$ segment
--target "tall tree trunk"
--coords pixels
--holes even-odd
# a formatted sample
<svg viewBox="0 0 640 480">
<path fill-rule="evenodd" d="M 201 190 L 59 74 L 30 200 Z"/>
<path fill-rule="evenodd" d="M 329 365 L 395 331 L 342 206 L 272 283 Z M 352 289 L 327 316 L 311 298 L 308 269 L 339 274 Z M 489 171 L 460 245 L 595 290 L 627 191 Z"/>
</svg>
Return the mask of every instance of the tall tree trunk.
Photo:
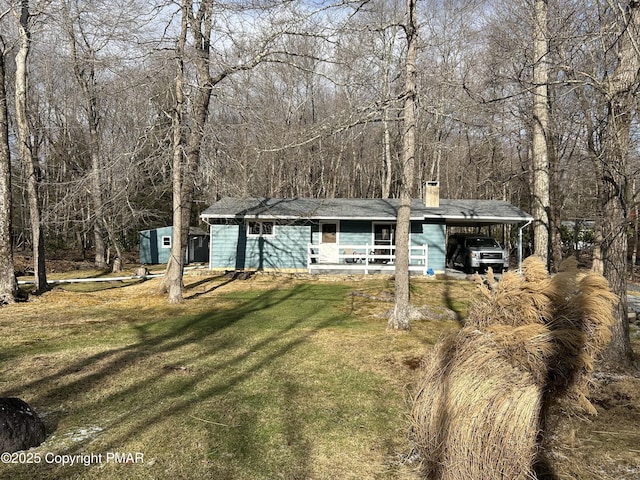
<svg viewBox="0 0 640 480">
<path fill-rule="evenodd" d="M 183 298 L 183 273 L 191 213 L 195 189 L 196 174 L 200 161 L 200 155 L 213 87 L 234 72 L 251 69 L 262 61 L 267 53 L 261 51 L 247 62 L 224 69 L 213 77 L 210 72 L 210 42 L 212 27 L 213 1 L 201 2 L 195 11 L 193 0 L 183 0 L 182 7 L 183 18 L 180 37 L 177 44 L 178 70 L 176 80 L 176 108 L 173 119 L 174 144 L 173 167 L 173 213 L 174 223 L 172 251 L 164 279 L 160 288 L 161 292 L 169 292 L 169 303 L 180 302 Z M 185 49 L 189 26 L 193 36 L 193 63 L 195 67 L 197 81 L 193 88 L 194 93 L 190 98 L 188 113 L 189 130 L 186 139 L 183 131 L 186 122 L 184 118 L 185 112 L 183 106 L 186 100 L 184 89 L 184 73 Z"/>
<path fill-rule="evenodd" d="M 532 207 L 534 239 L 534 254 L 542 259 L 548 267 L 549 259 L 549 209 L 550 205 L 549 184 L 548 127 L 549 118 L 548 103 L 548 51 L 547 28 L 547 15 L 548 7 L 547 0 L 535 0 L 533 28 L 533 53 L 534 57 L 533 76 L 533 121 L 532 144 L 533 179 L 532 192 L 533 196 Z"/>
<path fill-rule="evenodd" d="M 4 42 L 0 37 L 0 305 L 11 303 L 15 301 L 17 290 L 13 261 L 12 229 L 11 171 L 8 126 L 8 115 L 5 83 L 4 52 Z"/>
<path fill-rule="evenodd" d="M 416 119 L 415 110 L 417 71 L 416 67 L 417 49 L 417 25 L 416 0 L 407 0 L 405 30 L 407 41 L 406 71 L 403 115 L 402 179 L 400 189 L 400 199 L 397 217 L 396 236 L 395 281 L 395 303 L 393 312 L 388 321 L 388 328 L 394 330 L 410 330 L 410 307 L 409 248 L 411 205 L 414 180 Z"/>
<path fill-rule="evenodd" d="M 630 363 L 632 356 L 629 335 L 628 309 L 626 300 L 627 290 L 627 264 L 628 242 L 627 229 L 629 221 L 628 209 L 627 159 L 630 146 L 630 131 L 635 100 L 634 96 L 638 88 L 640 77 L 640 53 L 637 48 L 640 37 L 640 1 L 632 0 L 628 4 L 625 14 L 624 25 L 618 38 L 617 49 L 618 60 L 617 65 L 607 84 L 607 122 L 605 128 L 601 158 L 602 164 L 602 221 L 603 241 L 602 245 L 603 271 L 613 291 L 620 299 L 615 311 L 616 322 L 612 330 L 612 340 L 605 354 L 606 361 L 612 365 L 624 365 Z"/>
<path fill-rule="evenodd" d="M 103 269 L 107 267 L 106 248 L 104 237 L 104 225 L 105 219 L 102 192 L 102 173 L 100 157 L 100 146 L 99 131 L 100 115 L 98 107 L 97 84 L 95 71 L 96 53 L 94 49 L 82 34 L 76 36 L 76 27 L 74 21 L 80 22 L 79 18 L 75 20 L 67 5 L 63 1 L 63 6 L 67 20 L 67 33 L 69 37 L 69 45 L 74 74 L 81 93 L 85 111 L 87 124 L 86 126 L 88 135 L 86 139 L 90 159 L 89 188 L 89 195 L 93 211 L 92 226 L 94 241 L 94 263 L 96 268 Z"/>
<path fill-rule="evenodd" d="M 383 166 L 381 184 L 382 198 L 386 199 L 390 197 L 392 178 L 392 160 L 390 140 L 389 119 L 388 117 L 389 111 L 388 105 L 383 108 L 383 155 Z"/>
<path fill-rule="evenodd" d="M 18 149 L 25 173 L 32 235 L 35 284 L 35 291 L 39 293 L 47 289 L 47 281 L 46 276 L 44 238 L 42 230 L 39 194 L 40 172 L 38 161 L 34 156 L 32 150 L 32 139 L 27 113 L 28 73 L 27 69 L 31 38 L 29 25 L 30 17 L 28 0 L 22 0 L 21 4 L 19 30 L 20 46 L 16 55 L 16 78 L 15 82 L 16 120 L 18 135 Z"/>
<path fill-rule="evenodd" d="M 97 102 L 95 72 L 95 53 L 91 48 L 88 64 L 81 68 L 78 62 L 80 61 L 75 50 L 75 36 L 72 42 L 74 63 L 77 79 L 83 94 L 87 117 L 88 143 L 91 162 L 90 185 L 90 196 L 93 208 L 94 262 L 96 268 L 103 269 L 107 267 L 104 227 L 105 218 L 102 194 L 102 173 L 100 157 L 100 144 L 98 126 L 100 121 Z"/>
<path fill-rule="evenodd" d="M 639 232 L 640 222 L 639 213 L 638 199 L 636 193 L 636 180 L 634 177 L 632 187 L 633 197 L 634 201 L 633 208 L 634 215 L 633 216 L 633 243 L 631 259 L 631 281 L 635 283 L 636 277 L 636 268 L 635 268 L 638 256 L 638 249 L 640 241 Z"/>
<path fill-rule="evenodd" d="M 95 96 L 86 91 L 88 96 L 86 100 L 88 110 L 89 126 L 89 139 L 91 162 L 91 197 L 95 216 L 93 225 L 94 239 L 94 263 L 97 268 L 103 269 L 107 267 L 106 252 L 106 248 L 104 238 L 104 225 L 106 220 L 104 213 L 104 205 L 102 195 L 102 173 L 99 150 L 98 127 L 99 120 L 98 116 Z M 93 71 L 93 63 L 91 68 Z"/>
<path fill-rule="evenodd" d="M 188 21 L 187 12 L 189 1 L 183 0 L 181 10 L 181 29 L 176 48 L 176 59 L 177 65 L 175 85 L 175 101 L 172 116 L 173 147 L 172 166 L 172 203 L 173 213 L 172 218 L 173 228 L 171 250 L 170 256 L 160 289 L 160 293 L 166 293 L 173 289 L 169 299 L 169 303 L 176 303 L 182 300 L 184 257 L 181 253 L 182 208 L 182 166 L 184 154 L 183 127 L 184 91 L 184 54 L 187 35 Z"/>
<path fill-rule="evenodd" d="M 383 104 L 382 118 L 383 132 L 383 150 L 382 154 L 383 160 L 383 165 L 381 183 L 381 187 L 382 199 L 390 198 L 392 178 L 392 160 L 391 147 L 390 124 L 390 110 L 389 106 L 390 98 L 390 78 L 391 46 L 385 50 L 383 77 L 383 96 L 382 100 Z"/>
<path fill-rule="evenodd" d="M 561 193 L 559 192 L 557 187 L 559 184 L 557 176 L 557 168 L 552 168 L 553 187 L 551 193 L 553 200 L 551 203 L 552 206 L 549 211 L 550 239 L 550 250 L 552 269 L 556 273 L 563 260 L 562 236 L 561 233 L 562 204 Z"/>
<path fill-rule="evenodd" d="M 183 277 L 186 248 L 186 238 L 183 243 L 183 234 L 186 230 L 188 236 L 190 208 L 185 206 L 184 188 L 185 188 L 184 167 L 186 156 L 186 151 L 184 129 L 184 116 L 185 96 L 184 87 L 185 49 L 188 31 L 188 17 L 191 4 L 190 0 L 183 0 L 181 15 L 181 29 L 176 48 L 176 56 L 177 66 L 175 86 L 175 103 L 172 118 L 173 144 L 172 177 L 173 232 L 170 258 L 160 288 L 161 293 L 168 293 L 168 299 L 170 303 L 177 303 L 182 301 L 184 288 Z"/>
<path fill-rule="evenodd" d="M 109 241 L 115 250 L 116 251 L 114 259 L 112 263 L 112 272 L 119 272 L 123 270 L 124 264 L 124 259 L 122 253 L 122 246 L 115 233 L 112 226 L 107 221 L 106 217 L 104 217 L 104 228 L 107 234 Z"/>
</svg>

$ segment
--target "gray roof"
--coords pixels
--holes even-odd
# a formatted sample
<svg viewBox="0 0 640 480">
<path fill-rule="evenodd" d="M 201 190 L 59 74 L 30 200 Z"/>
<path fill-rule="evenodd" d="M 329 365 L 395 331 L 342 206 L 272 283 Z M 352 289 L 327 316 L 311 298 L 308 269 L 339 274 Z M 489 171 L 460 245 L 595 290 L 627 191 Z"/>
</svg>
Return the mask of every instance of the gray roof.
<svg viewBox="0 0 640 480">
<path fill-rule="evenodd" d="M 190 226 L 189 229 L 189 235 L 192 236 L 209 236 L 209 232 L 208 232 L 201 228 L 200 227 Z M 140 230 L 139 233 L 150 232 L 154 230 L 167 229 L 173 228 L 170 224 L 169 226 L 159 227 L 154 228 L 150 229 Z"/>
<path fill-rule="evenodd" d="M 299 219 L 320 220 L 396 220 L 399 199 L 349 199 L 343 198 L 323 199 L 301 198 L 237 198 L 225 197 L 207 209 L 200 215 L 203 220 L 255 219 L 270 220 L 295 220 Z M 467 225 L 526 222 L 533 219 L 530 215 L 506 201 L 494 200 L 457 200 L 441 199 L 439 207 L 426 207 L 421 199 L 414 199 L 412 203 L 412 212 L 411 216 L 412 220 L 435 219 L 444 219 L 448 225 Z"/>
</svg>

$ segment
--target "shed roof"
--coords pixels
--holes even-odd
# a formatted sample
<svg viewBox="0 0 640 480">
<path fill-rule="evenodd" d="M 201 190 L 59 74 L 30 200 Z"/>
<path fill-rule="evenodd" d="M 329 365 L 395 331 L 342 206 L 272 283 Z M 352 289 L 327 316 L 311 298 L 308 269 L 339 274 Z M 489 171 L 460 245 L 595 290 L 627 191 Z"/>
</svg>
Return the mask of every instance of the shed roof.
<svg viewBox="0 0 640 480">
<path fill-rule="evenodd" d="M 301 198 L 239 198 L 225 197 L 207 209 L 200 215 L 203 220 L 253 219 L 258 220 L 296 220 L 300 219 L 319 220 L 396 220 L 399 199 L 349 199 L 343 198 L 323 199 Z M 421 199 L 413 199 L 411 220 L 438 219 L 444 220 L 448 225 L 468 225 L 527 222 L 533 219 L 530 215 L 506 201 L 496 200 L 457 200 L 441 199 L 439 207 L 426 207 Z"/>
<path fill-rule="evenodd" d="M 199 227 L 191 226 L 189 228 L 189 236 L 209 236 L 210 233 Z M 170 230 L 174 227 L 170 226 L 166 226 L 162 227 L 158 227 L 144 230 L 140 230 L 139 233 L 143 234 L 147 232 L 155 231 L 160 230 Z"/>
</svg>

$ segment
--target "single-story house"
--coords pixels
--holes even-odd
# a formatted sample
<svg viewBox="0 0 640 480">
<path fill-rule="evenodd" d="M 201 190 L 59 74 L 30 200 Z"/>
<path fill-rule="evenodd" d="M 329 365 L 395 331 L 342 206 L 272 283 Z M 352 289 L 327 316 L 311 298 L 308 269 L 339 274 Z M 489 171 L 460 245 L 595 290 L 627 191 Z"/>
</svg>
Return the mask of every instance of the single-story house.
<svg viewBox="0 0 640 480">
<path fill-rule="evenodd" d="M 170 257 L 173 234 L 173 226 L 163 227 L 145 230 L 139 232 L 139 255 L 141 264 L 160 264 L 167 263 Z M 205 263 L 209 261 L 209 233 L 202 229 L 197 227 L 190 227 L 185 258 L 186 263 Z"/>
<path fill-rule="evenodd" d="M 227 198 L 220 200 L 201 213 L 201 219 L 210 226 L 210 241 L 209 264 L 211 269 L 302 271 L 314 272 L 329 271 L 350 271 L 362 273 L 392 272 L 395 255 L 395 229 L 399 201 L 395 199 L 348 199 L 344 198 L 322 199 L 300 198 Z M 533 220 L 531 216 L 508 202 L 495 200 L 452 200 L 440 199 L 431 193 L 423 199 L 414 199 L 412 203 L 410 239 L 410 270 L 422 274 L 443 272 L 445 268 L 446 236 L 448 226 L 474 226 L 508 224 L 520 226 L 520 231 Z"/>
</svg>

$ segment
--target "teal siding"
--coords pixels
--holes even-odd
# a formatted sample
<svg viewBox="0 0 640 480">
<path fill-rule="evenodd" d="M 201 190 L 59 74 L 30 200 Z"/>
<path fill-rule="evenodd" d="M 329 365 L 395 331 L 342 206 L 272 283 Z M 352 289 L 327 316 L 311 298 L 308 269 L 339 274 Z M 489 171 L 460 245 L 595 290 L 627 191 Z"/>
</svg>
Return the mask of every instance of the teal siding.
<svg viewBox="0 0 640 480">
<path fill-rule="evenodd" d="M 274 234 L 257 237 L 247 236 L 246 223 L 238 225 L 211 225 L 211 238 L 210 267 L 216 269 L 247 269 L 251 270 L 272 269 L 307 269 L 307 246 L 309 242 L 316 244 L 320 242 L 319 223 L 275 225 Z M 445 235 L 446 229 L 444 223 L 433 223 L 411 222 L 411 244 L 417 246 L 428 244 L 428 267 L 441 272 L 445 267 Z M 344 220 L 339 222 L 338 242 L 344 245 L 366 245 L 373 243 L 372 228 L 373 221 L 350 221 Z"/>
<path fill-rule="evenodd" d="M 275 225 L 274 234 L 269 236 L 247 237 L 246 242 L 246 257 L 245 268 L 252 269 L 304 269 L 307 265 L 307 246 L 311 237 L 311 229 L 309 225 Z"/>
<path fill-rule="evenodd" d="M 167 226 L 154 229 L 139 231 L 139 255 L 141 264 L 164 264 L 169 261 L 171 250 L 170 243 L 165 247 L 163 237 L 170 237 L 172 242 L 173 230 L 173 226 Z M 185 263 L 196 262 L 207 262 L 209 248 L 207 242 L 208 236 L 198 234 L 194 235 L 190 234 L 187 244 L 187 248 L 185 256 Z"/>
<path fill-rule="evenodd" d="M 307 265 L 307 246 L 311 237 L 311 226 L 299 224 L 289 225 L 275 225 L 274 235 L 256 236 L 247 236 L 245 223 L 238 225 L 211 225 L 211 239 L 210 267 L 216 269 L 247 269 L 251 270 L 272 269 L 305 269 Z"/>
<path fill-rule="evenodd" d="M 240 231 L 239 225 L 212 225 L 210 229 L 211 234 L 210 249 L 210 268 L 217 269 L 237 269 L 245 268 L 239 264 L 244 262 L 244 254 L 238 250 L 238 246 L 241 242 Z"/>
<path fill-rule="evenodd" d="M 428 245 L 428 266 L 435 271 L 444 271 L 445 265 L 446 227 L 444 223 L 421 223 L 422 232 L 415 237 L 421 239 L 420 244 L 426 242 Z M 412 244 L 417 244 L 412 241 Z"/>
<path fill-rule="evenodd" d="M 422 223 L 413 221 L 411 222 L 410 237 L 410 246 L 422 246 L 426 243 L 428 246 L 427 254 L 428 256 L 428 263 L 427 267 L 435 268 L 431 265 L 431 246 L 429 243 L 429 239 L 427 234 L 425 234 Z M 423 263 L 416 259 L 411 259 L 411 265 L 420 265 Z M 420 254 L 420 250 L 413 250 L 409 253 L 412 255 L 416 255 Z"/>
<path fill-rule="evenodd" d="M 339 241 L 341 244 L 360 245 L 372 244 L 372 221 L 341 221 L 340 226 Z"/>
<path fill-rule="evenodd" d="M 170 248 L 163 247 L 162 242 L 162 238 L 166 236 L 172 237 L 173 227 L 170 226 L 141 231 L 139 233 L 139 246 L 140 264 L 158 264 L 167 263 L 170 257 Z"/>
</svg>

